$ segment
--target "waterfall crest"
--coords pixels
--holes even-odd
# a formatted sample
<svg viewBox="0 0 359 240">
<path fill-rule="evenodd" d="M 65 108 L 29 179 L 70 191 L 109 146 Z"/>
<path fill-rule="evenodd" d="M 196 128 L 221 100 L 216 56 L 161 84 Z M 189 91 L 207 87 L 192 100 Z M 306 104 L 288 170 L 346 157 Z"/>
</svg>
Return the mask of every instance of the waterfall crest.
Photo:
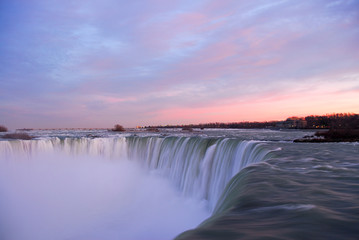
<svg viewBox="0 0 359 240">
<path fill-rule="evenodd" d="M 150 170 L 155 170 L 160 174 L 170 179 L 182 194 L 200 199 L 207 200 L 210 211 L 214 210 L 216 204 L 227 184 L 240 170 L 249 165 L 263 161 L 269 158 L 272 151 L 268 148 L 264 142 L 254 141 L 244 141 L 236 139 L 224 138 L 180 137 L 176 136 L 164 137 L 153 136 L 149 137 L 129 136 L 131 137 L 109 138 L 54 138 L 38 140 L 25 141 L 21 140 L 11 141 L 0 141 L 0 154 L 7 159 L 16 154 L 31 155 L 41 152 L 49 152 L 58 151 L 76 155 L 90 155 L 101 156 L 112 159 L 126 159 L 140 163 L 142 166 Z"/>
</svg>

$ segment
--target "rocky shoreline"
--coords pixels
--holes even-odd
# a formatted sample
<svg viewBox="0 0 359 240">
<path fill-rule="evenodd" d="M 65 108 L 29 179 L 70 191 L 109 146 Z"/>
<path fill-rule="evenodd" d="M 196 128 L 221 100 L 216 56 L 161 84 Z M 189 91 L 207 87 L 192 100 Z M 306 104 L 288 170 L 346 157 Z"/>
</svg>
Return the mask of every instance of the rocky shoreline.
<svg viewBox="0 0 359 240">
<path fill-rule="evenodd" d="M 329 129 L 331 130 L 317 132 L 312 136 L 306 136 L 303 138 L 294 140 L 294 142 L 304 143 L 308 142 L 313 143 L 337 142 L 359 142 L 359 129 Z"/>
</svg>

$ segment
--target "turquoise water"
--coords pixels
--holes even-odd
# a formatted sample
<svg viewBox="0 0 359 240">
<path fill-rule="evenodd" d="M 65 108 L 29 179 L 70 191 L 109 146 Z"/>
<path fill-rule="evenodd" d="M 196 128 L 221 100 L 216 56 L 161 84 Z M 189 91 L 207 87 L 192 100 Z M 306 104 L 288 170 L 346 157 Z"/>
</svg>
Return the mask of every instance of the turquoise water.
<svg viewBox="0 0 359 240">
<path fill-rule="evenodd" d="M 120 134 L 106 131 L 30 131 L 38 138 L 28 141 L 0 141 L 0 209 L 2 213 L 0 220 L 1 239 L 10 240 L 33 239 L 174 239 L 227 239 L 357 239 L 359 235 L 357 226 L 359 222 L 359 143 L 333 143 L 327 144 L 293 143 L 294 139 L 313 134 L 309 131 L 242 130 L 198 130 L 192 133 L 167 130 L 160 133 L 130 132 Z"/>
<path fill-rule="evenodd" d="M 276 152 L 276 156 L 262 163 L 245 168 L 232 179 L 214 212 L 213 216 L 200 225 L 197 229 L 183 234 L 176 239 L 358 239 L 359 233 L 358 225 L 359 221 L 359 146 L 354 144 L 304 144 L 280 143 L 281 151 Z"/>
</svg>

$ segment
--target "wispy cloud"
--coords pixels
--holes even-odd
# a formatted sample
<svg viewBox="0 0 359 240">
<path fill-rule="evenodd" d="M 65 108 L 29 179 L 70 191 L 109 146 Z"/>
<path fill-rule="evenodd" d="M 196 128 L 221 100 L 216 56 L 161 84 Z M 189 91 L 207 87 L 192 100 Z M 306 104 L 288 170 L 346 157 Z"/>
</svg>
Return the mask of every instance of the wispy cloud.
<svg viewBox="0 0 359 240">
<path fill-rule="evenodd" d="M 96 1 L 42 1 L 6 0 L 1 2 L 0 13 L 0 123 L 13 127 L 41 127 L 45 125 L 58 126 L 95 126 L 105 127 L 119 121 L 126 126 L 158 124 L 166 121 L 191 122 L 276 119 L 295 114 L 318 114 L 324 112 L 359 111 L 359 97 L 354 94 L 358 86 L 359 52 L 359 2 L 350 0 L 334 1 L 316 0 L 312 1 L 279 0 L 270 2 L 261 0 L 251 1 L 200 1 L 178 0 L 173 1 L 153 0 L 138 2 L 108 0 Z M 336 102 L 329 99 L 336 94 Z M 325 106 L 326 101 L 331 102 L 330 106 Z"/>
</svg>

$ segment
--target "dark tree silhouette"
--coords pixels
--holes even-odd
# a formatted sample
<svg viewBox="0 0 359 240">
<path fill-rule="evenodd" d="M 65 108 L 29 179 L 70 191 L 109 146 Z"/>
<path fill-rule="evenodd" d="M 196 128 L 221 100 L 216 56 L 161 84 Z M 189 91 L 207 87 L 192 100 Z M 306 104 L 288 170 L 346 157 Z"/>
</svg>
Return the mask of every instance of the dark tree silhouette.
<svg viewBox="0 0 359 240">
<path fill-rule="evenodd" d="M 8 130 L 5 126 L 1 125 L 0 126 L 0 132 L 7 132 Z"/>
<path fill-rule="evenodd" d="M 125 131 L 125 129 L 122 125 L 118 124 L 116 124 L 112 130 L 113 131 L 117 131 L 121 132 Z"/>
</svg>

